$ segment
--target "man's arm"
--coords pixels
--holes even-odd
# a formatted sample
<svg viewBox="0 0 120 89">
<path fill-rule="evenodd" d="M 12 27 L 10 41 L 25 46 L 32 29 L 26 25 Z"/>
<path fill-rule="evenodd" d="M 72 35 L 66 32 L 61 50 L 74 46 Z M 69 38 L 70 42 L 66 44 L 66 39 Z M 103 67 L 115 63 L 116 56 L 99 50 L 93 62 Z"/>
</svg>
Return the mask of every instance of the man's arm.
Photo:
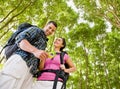
<svg viewBox="0 0 120 89">
<path fill-rule="evenodd" d="M 30 53 L 34 54 L 34 56 L 40 59 L 41 59 L 45 60 L 48 56 L 47 52 L 46 52 L 42 50 L 40 50 L 33 46 L 25 39 L 21 40 L 21 42 L 19 43 L 19 47 L 23 50 Z"/>
</svg>

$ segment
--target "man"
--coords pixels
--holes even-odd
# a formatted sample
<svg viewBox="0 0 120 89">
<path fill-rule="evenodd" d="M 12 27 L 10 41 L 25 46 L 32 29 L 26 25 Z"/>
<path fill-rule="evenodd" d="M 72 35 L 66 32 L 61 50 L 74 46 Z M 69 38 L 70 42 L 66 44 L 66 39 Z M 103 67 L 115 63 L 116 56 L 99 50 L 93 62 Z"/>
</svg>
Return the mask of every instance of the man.
<svg viewBox="0 0 120 89">
<path fill-rule="evenodd" d="M 19 34 L 16 38 L 16 44 L 18 45 L 19 49 L 9 58 L 5 64 L 4 68 L 3 69 L 0 74 L 0 89 L 31 89 L 32 84 L 33 76 L 37 71 L 38 63 L 39 65 L 39 60 L 45 60 L 48 56 L 47 52 L 44 51 L 47 45 L 47 36 L 52 35 L 55 31 L 57 27 L 57 24 L 53 21 L 49 21 L 43 29 L 44 30 L 42 30 L 35 26 L 33 27 L 31 27 L 24 31 Z"/>
</svg>

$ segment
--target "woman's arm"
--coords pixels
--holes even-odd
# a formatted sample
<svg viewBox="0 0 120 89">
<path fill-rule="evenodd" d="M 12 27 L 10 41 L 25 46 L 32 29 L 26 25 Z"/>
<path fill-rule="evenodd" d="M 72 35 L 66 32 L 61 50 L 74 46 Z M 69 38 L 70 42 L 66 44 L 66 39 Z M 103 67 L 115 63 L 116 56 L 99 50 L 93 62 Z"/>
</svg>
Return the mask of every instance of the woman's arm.
<svg viewBox="0 0 120 89">
<path fill-rule="evenodd" d="M 76 68 L 71 59 L 70 58 L 66 60 L 67 65 L 68 63 L 69 68 L 65 68 L 65 66 L 63 65 L 61 65 L 61 69 L 63 69 L 66 73 L 70 73 L 75 71 L 76 69 Z"/>
</svg>

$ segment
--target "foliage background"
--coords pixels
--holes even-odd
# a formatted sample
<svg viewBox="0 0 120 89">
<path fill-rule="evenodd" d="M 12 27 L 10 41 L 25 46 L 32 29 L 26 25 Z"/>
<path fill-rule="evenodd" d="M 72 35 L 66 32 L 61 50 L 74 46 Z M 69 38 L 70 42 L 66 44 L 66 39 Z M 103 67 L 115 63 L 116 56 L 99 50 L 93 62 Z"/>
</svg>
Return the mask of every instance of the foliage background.
<svg viewBox="0 0 120 89">
<path fill-rule="evenodd" d="M 71 57 L 77 68 L 76 72 L 71 74 L 70 78 L 67 84 L 67 89 L 120 89 L 120 34 L 120 1 L 118 0 L 0 0 L 0 45 L 1 49 L 5 44 L 7 40 L 11 35 L 17 28 L 20 23 L 24 22 L 28 22 L 35 25 L 39 26 L 41 29 L 49 20 L 53 20 L 58 23 L 58 27 L 56 33 L 53 37 L 50 37 L 50 39 L 48 43 L 48 48 L 51 52 L 52 50 L 52 43 L 55 38 L 61 36 L 66 38 L 67 43 L 67 47 L 66 49 Z M 0 62 L 3 63 L 4 59 L 2 53 L 0 56 Z"/>
</svg>

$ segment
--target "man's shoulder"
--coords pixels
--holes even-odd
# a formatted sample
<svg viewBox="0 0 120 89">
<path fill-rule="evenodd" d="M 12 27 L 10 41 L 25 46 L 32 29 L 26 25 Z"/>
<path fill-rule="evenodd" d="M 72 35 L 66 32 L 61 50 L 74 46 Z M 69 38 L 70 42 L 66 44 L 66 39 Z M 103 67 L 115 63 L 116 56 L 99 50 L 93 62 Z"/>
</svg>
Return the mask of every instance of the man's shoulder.
<svg viewBox="0 0 120 89">
<path fill-rule="evenodd" d="M 42 29 L 36 26 L 33 26 L 28 29 L 31 29 L 40 31 L 44 31 Z"/>
</svg>

